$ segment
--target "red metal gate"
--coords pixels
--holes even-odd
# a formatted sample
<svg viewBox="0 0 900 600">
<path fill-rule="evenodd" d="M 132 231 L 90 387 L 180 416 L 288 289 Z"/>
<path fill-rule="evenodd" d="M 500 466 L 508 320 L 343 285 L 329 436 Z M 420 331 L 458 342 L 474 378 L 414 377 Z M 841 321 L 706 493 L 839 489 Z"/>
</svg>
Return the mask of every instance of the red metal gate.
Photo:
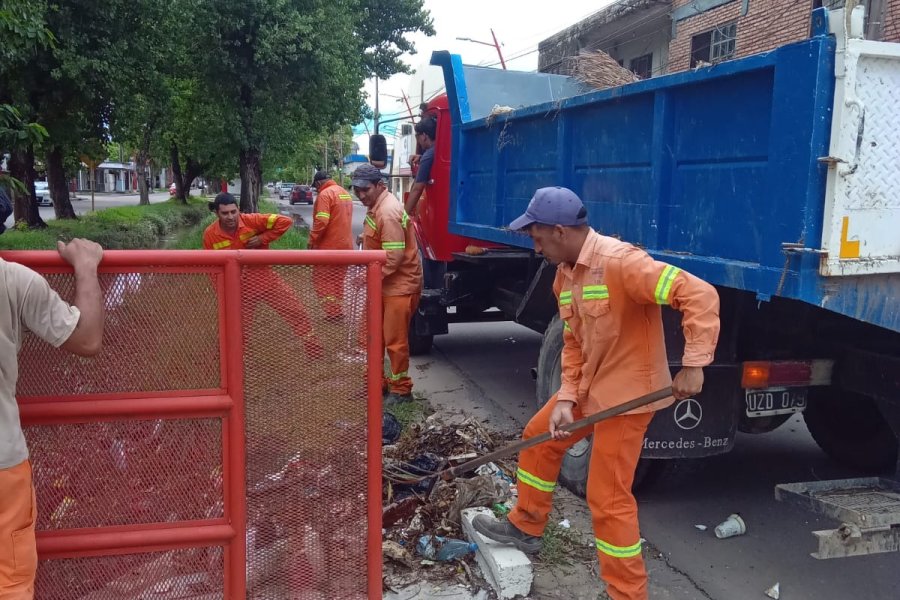
<svg viewBox="0 0 900 600">
<path fill-rule="evenodd" d="M 45 600 L 228 598 L 354 599 L 381 598 L 381 278 L 382 252 L 202 251 L 111 251 L 104 254 L 100 277 L 106 308 L 106 329 L 101 356 L 88 360 L 70 356 L 28 335 L 22 344 L 17 395 L 33 464 L 38 504 L 39 567 L 36 597 Z M 69 268 L 52 251 L 4 254 L 4 258 L 40 270 L 65 299 L 72 301 L 75 284 Z"/>
</svg>

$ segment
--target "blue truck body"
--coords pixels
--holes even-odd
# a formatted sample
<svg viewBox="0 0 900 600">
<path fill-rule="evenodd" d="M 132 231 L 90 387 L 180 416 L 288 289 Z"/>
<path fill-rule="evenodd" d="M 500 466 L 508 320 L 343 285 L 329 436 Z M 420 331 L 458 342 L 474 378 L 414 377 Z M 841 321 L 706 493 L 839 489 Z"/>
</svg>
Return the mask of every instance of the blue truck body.
<svg viewBox="0 0 900 600">
<path fill-rule="evenodd" d="M 443 68 L 452 122 L 452 146 L 449 231 L 462 236 L 530 249 L 530 239 L 505 227 L 524 210 L 536 188 L 553 185 L 569 186 L 584 200 L 594 229 L 639 245 L 658 258 L 685 269 L 714 284 L 754 293 L 761 302 L 777 296 L 797 300 L 900 333 L 900 273 L 883 273 L 844 277 L 820 276 L 820 254 L 816 250 L 822 237 L 828 164 L 820 159 L 828 156 L 835 85 L 835 37 L 828 34 L 823 19 L 814 17 L 812 38 L 770 52 L 701 69 L 656 78 L 602 91 L 588 91 L 572 78 L 538 73 L 520 73 L 464 66 L 458 56 L 443 52 L 433 54 L 432 63 Z"/>
</svg>

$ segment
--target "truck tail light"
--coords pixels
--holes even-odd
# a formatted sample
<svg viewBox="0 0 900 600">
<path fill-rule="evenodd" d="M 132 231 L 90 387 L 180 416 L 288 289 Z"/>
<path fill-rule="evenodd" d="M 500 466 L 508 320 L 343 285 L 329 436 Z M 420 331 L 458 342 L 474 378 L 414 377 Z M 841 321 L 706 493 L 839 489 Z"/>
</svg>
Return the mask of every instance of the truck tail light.
<svg viewBox="0 0 900 600">
<path fill-rule="evenodd" d="M 742 387 L 746 389 L 757 389 L 773 387 L 789 387 L 823 385 L 830 385 L 833 360 L 818 360 L 792 361 L 751 361 L 743 363 Z"/>
</svg>

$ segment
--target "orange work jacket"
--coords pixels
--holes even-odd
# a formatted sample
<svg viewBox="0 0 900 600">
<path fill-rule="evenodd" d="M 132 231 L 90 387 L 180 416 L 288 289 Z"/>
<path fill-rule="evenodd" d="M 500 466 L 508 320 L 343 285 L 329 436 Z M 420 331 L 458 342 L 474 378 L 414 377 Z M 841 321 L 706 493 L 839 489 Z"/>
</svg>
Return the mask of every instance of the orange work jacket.
<svg viewBox="0 0 900 600">
<path fill-rule="evenodd" d="M 268 249 L 270 243 L 276 240 L 289 230 L 293 223 L 291 218 L 283 215 L 248 213 L 239 215 L 238 227 L 234 233 L 230 234 L 222 230 L 218 220 L 210 224 L 203 233 L 203 244 L 205 249 L 246 249 L 246 241 L 259 234 L 263 244 L 258 249 Z"/>
<path fill-rule="evenodd" d="M 352 218 L 353 212 L 352 197 L 347 191 L 332 180 L 327 180 L 320 186 L 313 210 L 313 226 L 310 232 L 308 249 L 353 249 L 352 230 Z"/>
<path fill-rule="evenodd" d="M 686 342 L 681 365 L 703 367 L 712 362 L 719 331 L 719 297 L 713 286 L 678 268 L 656 260 L 642 250 L 614 238 L 603 236 L 591 230 L 574 265 L 562 264 L 558 268 L 553 288 L 558 300 L 560 317 L 564 320 L 562 364 L 562 384 L 557 399 L 577 402 L 584 415 L 593 414 L 666 387 L 672 383 L 666 352 L 662 321 L 661 306 L 669 305 L 683 313 L 683 329 Z M 666 407 L 675 400 L 671 397 L 632 412 L 647 412 Z"/>
<path fill-rule="evenodd" d="M 363 231 L 363 248 L 369 250 L 385 250 L 387 254 L 386 262 L 382 269 L 382 292 L 384 296 L 396 296 L 421 293 L 422 285 L 422 268 L 413 226 L 401 202 L 386 189 L 372 207 L 368 209 L 365 219 Z"/>
</svg>

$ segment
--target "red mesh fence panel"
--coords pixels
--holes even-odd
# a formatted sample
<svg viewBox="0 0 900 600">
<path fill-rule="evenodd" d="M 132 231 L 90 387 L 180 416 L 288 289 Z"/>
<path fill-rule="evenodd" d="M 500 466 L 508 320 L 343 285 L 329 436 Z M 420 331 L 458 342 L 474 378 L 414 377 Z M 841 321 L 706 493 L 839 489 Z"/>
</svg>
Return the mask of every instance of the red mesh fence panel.
<svg viewBox="0 0 900 600">
<path fill-rule="evenodd" d="M 39 561 L 36 600 L 220 600 L 224 598 L 223 575 L 223 554 L 219 548 L 200 548 L 194 549 L 112 556 L 45 560 Z"/>
<path fill-rule="evenodd" d="M 296 265 L 307 253 L 165 252 L 106 252 L 100 276 L 107 316 L 103 351 L 93 359 L 76 358 L 27 334 L 20 354 L 17 395 L 33 466 L 38 508 L 39 569 L 35 597 L 41 600 L 169 599 L 196 598 L 327 600 L 376 598 L 379 589 L 380 454 L 376 437 L 381 422 L 367 423 L 369 398 L 376 398 L 381 359 L 369 356 L 380 333 L 379 253 L 316 253 L 328 261 L 359 260 L 360 265 Z M 43 267 L 52 286 L 71 303 L 75 282 L 54 253 L 24 253 L 3 258 Z M 368 331 L 366 312 L 371 312 L 377 332 Z M 285 262 L 292 266 L 256 265 L 267 260 Z"/>
<path fill-rule="evenodd" d="M 97 358 L 86 360 L 53 348 L 30 334 L 24 338 L 19 363 L 27 366 L 20 370 L 16 396 L 70 396 L 97 393 L 162 391 L 166 390 L 218 388 L 220 382 L 217 301 L 215 278 L 203 273 L 138 273 L 107 273 L 100 276 L 106 311 L 106 325 L 103 350 Z M 51 274 L 46 277 L 64 299 L 71 302 L 74 296 L 74 278 L 69 275 Z"/>
<path fill-rule="evenodd" d="M 185 521 L 223 517 L 221 422 L 212 419 L 198 420 L 151 420 L 36 426 L 26 429 L 37 490 L 38 514 L 37 528 L 41 530 L 70 529 L 143 523 Z"/>
<path fill-rule="evenodd" d="M 242 271 L 242 322 L 244 334 L 244 379 L 247 462 L 247 527 L 248 599 L 365 599 L 367 590 L 367 424 L 366 365 L 364 347 L 366 289 L 364 267 L 309 266 L 245 267 Z"/>
</svg>

